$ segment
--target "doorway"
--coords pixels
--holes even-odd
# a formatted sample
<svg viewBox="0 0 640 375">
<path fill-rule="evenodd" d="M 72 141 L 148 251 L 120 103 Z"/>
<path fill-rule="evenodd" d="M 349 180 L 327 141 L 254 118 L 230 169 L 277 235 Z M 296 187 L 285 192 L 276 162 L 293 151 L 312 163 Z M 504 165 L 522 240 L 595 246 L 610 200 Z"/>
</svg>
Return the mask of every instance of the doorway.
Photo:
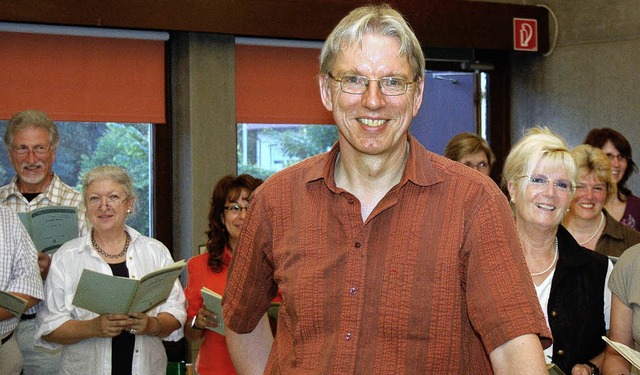
<svg viewBox="0 0 640 375">
<path fill-rule="evenodd" d="M 427 70 L 425 74 L 425 91 L 422 105 L 417 115 L 413 120 L 410 127 L 410 132 L 429 151 L 442 155 L 446 145 L 453 136 L 462 132 L 476 133 L 487 139 L 488 128 L 487 115 L 488 111 L 487 90 L 487 73 L 477 71 L 471 72 Z"/>
</svg>

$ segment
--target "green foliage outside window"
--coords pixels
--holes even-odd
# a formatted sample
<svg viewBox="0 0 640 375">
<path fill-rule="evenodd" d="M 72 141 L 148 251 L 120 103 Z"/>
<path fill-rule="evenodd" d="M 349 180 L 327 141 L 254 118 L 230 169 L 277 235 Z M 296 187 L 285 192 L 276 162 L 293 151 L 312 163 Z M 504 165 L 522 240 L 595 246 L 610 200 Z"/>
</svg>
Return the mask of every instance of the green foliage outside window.
<svg viewBox="0 0 640 375">
<path fill-rule="evenodd" d="M 60 142 L 56 155 L 56 160 L 52 169 L 66 183 L 82 192 L 82 178 L 86 172 L 93 168 L 101 165 L 110 164 L 123 167 L 132 175 L 137 199 L 134 208 L 134 214 L 129 217 L 128 224 L 144 235 L 150 235 L 150 216 L 152 208 L 150 204 L 150 167 L 151 163 L 150 150 L 150 124 L 90 123 L 57 122 L 60 138 Z M 15 174 L 5 147 L 4 156 L 0 160 L 0 186 L 8 184 Z M 4 135 L 7 121 L 0 121 L 0 134 Z"/>
<path fill-rule="evenodd" d="M 338 138 L 337 128 L 332 125 L 287 125 L 277 124 L 273 125 L 253 124 L 238 124 L 238 140 L 237 144 L 238 160 L 238 174 L 247 173 L 260 178 L 265 179 L 274 173 L 309 157 L 328 151 Z"/>
<path fill-rule="evenodd" d="M 149 148 L 148 125 L 107 123 L 104 135 L 98 141 L 93 154 L 85 154 L 80 156 L 80 177 L 97 166 L 110 164 L 122 167 L 129 172 L 133 179 L 136 198 L 133 213 L 128 220 L 128 224 L 144 234 L 149 233 L 149 216 L 151 209 L 149 199 Z M 76 187 L 81 190 L 81 180 Z"/>
</svg>

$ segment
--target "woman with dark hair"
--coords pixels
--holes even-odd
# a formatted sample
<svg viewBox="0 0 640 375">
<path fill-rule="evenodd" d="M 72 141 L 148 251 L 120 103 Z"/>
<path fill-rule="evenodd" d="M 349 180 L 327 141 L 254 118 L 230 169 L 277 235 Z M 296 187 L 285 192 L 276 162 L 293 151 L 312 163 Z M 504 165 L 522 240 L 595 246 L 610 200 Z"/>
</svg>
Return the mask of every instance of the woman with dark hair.
<svg viewBox="0 0 640 375">
<path fill-rule="evenodd" d="M 633 172 L 637 172 L 638 168 L 632 158 L 632 148 L 628 141 L 621 133 L 609 128 L 604 128 L 600 129 L 592 129 L 588 134 L 583 143 L 602 149 L 608 157 L 611 162 L 613 180 L 617 185 L 617 195 L 607 203 L 605 207 L 608 213 L 614 218 L 624 224 L 640 231 L 640 198 L 632 194 L 631 190 L 625 185 Z"/>
<path fill-rule="evenodd" d="M 262 183 L 262 179 L 257 179 L 247 174 L 243 174 L 236 177 L 229 175 L 224 177 L 218 181 L 213 190 L 208 218 L 209 228 L 207 232 L 208 240 L 206 245 L 207 253 L 192 257 L 188 263 L 188 277 L 185 292 L 187 300 L 187 322 L 185 326 L 185 335 L 190 340 L 198 340 L 204 338 L 196 363 L 196 370 L 199 375 L 216 374 L 236 374 L 235 370 L 227 349 L 224 336 L 205 328 L 218 326 L 219 322 L 222 318 L 217 316 L 203 305 L 201 290 L 203 286 L 221 295 L 224 293 L 229 265 L 231 261 L 232 254 L 237 245 L 240 233 L 249 205 L 251 193 Z"/>
</svg>

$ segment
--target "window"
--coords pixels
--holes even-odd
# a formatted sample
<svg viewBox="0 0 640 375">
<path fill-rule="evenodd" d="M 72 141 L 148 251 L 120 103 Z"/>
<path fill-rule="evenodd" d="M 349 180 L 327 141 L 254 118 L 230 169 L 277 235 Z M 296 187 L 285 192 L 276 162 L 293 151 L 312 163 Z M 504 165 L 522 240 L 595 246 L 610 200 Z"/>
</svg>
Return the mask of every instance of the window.
<svg viewBox="0 0 640 375">
<path fill-rule="evenodd" d="M 155 153 L 150 150 L 158 138 L 171 144 L 170 126 L 153 127 L 149 124 L 166 124 L 165 91 L 165 43 L 169 33 L 130 30 L 18 24 L 4 24 L 5 31 L 0 32 L 0 50 L 12 51 L 0 60 L 0 79 L 3 83 L 0 93 L 3 105 L 0 109 L 0 118 L 7 119 L 15 113 L 28 108 L 36 108 L 45 112 L 56 121 L 61 138 L 53 169 L 65 183 L 80 189 L 82 175 L 94 166 L 105 164 L 114 164 L 126 168 L 133 176 L 137 194 L 136 213 L 130 217 L 128 223 L 145 235 L 156 235 L 156 225 L 163 228 L 157 231 L 164 243 L 171 244 L 170 194 L 171 190 L 169 183 L 150 191 L 150 179 L 157 173 L 170 180 L 170 146 Z M 6 156 L 0 159 L 0 183 L 6 184 L 15 173 Z M 161 159 L 159 164 L 167 167 L 151 171 L 153 159 Z M 156 221 L 154 212 L 160 206 L 163 223 Z M 154 196 L 170 197 L 155 205 Z M 0 121 L 0 131 L 4 132 L 6 122 Z"/>
<path fill-rule="evenodd" d="M 312 42 L 251 39 L 237 38 L 235 51 L 236 77 L 237 161 L 238 174 L 246 173 L 264 179 L 276 172 L 311 156 L 328 151 L 338 138 L 338 133 L 335 125 L 317 125 L 321 124 L 333 124 L 332 114 L 323 106 L 318 88 L 318 59 L 322 43 Z M 278 89 L 278 95 L 270 94 L 273 89 Z"/>
<path fill-rule="evenodd" d="M 153 208 L 150 185 L 152 173 L 151 169 L 153 157 L 151 147 L 152 125 L 147 123 L 119 123 L 71 122 L 56 122 L 59 131 L 60 141 L 53 170 L 64 182 L 80 191 L 82 190 L 82 178 L 87 171 L 99 165 L 111 164 L 120 166 L 126 169 L 133 177 L 136 196 L 135 212 L 129 218 L 127 223 L 141 233 L 150 237 L 153 233 L 153 226 L 150 220 L 153 216 Z M 4 185 L 10 182 L 15 173 L 6 153 L 6 157 L 0 158 L 0 185 Z M 8 121 L 0 121 L 0 134 L 4 135 Z"/>
<path fill-rule="evenodd" d="M 328 151 L 338 138 L 337 128 L 333 125 L 305 125 L 283 124 L 252 124 L 240 123 L 237 127 L 238 174 L 247 173 L 259 178 L 265 179 L 274 173 L 282 169 L 314 155 Z"/>
</svg>

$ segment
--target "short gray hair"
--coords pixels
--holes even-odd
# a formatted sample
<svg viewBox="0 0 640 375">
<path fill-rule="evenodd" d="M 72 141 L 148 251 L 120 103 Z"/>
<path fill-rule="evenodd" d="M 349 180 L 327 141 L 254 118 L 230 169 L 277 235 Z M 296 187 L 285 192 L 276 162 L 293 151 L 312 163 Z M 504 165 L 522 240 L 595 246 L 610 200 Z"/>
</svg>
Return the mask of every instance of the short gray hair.
<svg viewBox="0 0 640 375">
<path fill-rule="evenodd" d="M 56 150 L 59 143 L 59 139 L 58 130 L 56 126 L 46 113 L 38 110 L 26 110 L 17 113 L 10 118 L 4 136 L 4 141 L 7 148 L 11 148 L 15 132 L 29 128 L 40 128 L 44 129 L 48 132 L 52 150 Z"/>
<path fill-rule="evenodd" d="M 357 8 L 352 11 L 340 21 L 328 37 L 322 49 L 320 57 L 320 74 L 328 74 L 332 68 L 336 56 L 343 48 L 347 48 L 356 43 L 361 44 L 365 34 L 373 34 L 398 38 L 400 42 L 400 48 L 399 55 L 406 56 L 414 74 L 413 80 L 423 80 L 425 72 L 425 58 L 419 42 L 413 31 L 401 14 L 386 4 L 379 5 L 369 5 Z"/>
<path fill-rule="evenodd" d="M 130 175 L 126 170 L 118 166 L 110 165 L 103 165 L 95 168 L 86 173 L 83 178 L 83 197 L 86 205 L 87 203 L 87 197 L 86 195 L 88 188 L 93 182 L 103 180 L 110 180 L 122 186 L 128 199 L 135 199 L 135 194 L 132 177 Z"/>
</svg>

